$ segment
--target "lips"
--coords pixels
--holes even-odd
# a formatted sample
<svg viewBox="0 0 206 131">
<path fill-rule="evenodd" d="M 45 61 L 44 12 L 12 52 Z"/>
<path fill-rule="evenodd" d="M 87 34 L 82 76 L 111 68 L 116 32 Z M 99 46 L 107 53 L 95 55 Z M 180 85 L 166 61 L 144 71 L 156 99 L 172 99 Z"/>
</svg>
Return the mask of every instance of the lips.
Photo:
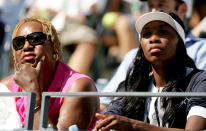
<svg viewBox="0 0 206 131">
<path fill-rule="evenodd" d="M 161 52 L 161 49 L 159 48 L 154 48 L 149 51 L 152 53 L 156 53 Z"/>
<path fill-rule="evenodd" d="M 158 46 L 154 46 L 150 48 L 149 51 L 149 52 L 153 54 L 153 53 L 157 54 L 155 53 L 161 53 L 162 52 L 162 48 Z"/>
<path fill-rule="evenodd" d="M 23 61 L 28 62 L 30 63 L 35 61 L 35 56 L 37 56 L 33 53 L 27 53 L 23 55 Z"/>
</svg>

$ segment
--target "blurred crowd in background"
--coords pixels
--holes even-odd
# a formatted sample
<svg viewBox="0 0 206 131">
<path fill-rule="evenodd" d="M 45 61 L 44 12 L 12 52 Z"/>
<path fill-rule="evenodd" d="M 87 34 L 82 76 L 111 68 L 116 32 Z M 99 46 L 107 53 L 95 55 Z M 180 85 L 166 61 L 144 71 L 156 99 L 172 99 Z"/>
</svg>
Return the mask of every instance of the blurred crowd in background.
<svg viewBox="0 0 206 131">
<path fill-rule="evenodd" d="M 30 17 L 36 15 L 50 19 L 55 27 L 58 31 L 60 40 L 62 44 L 63 58 L 64 63 L 66 63 L 72 68 L 81 73 L 87 74 L 95 80 L 99 89 L 101 90 L 101 84 L 105 84 L 112 76 L 116 69 L 123 59 L 126 53 L 132 49 L 138 47 L 139 44 L 138 39 L 138 35 L 135 30 L 135 20 L 144 13 L 148 11 L 147 3 L 139 0 L 0 0 L 0 79 L 14 72 L 12 55 L 10 54 L 11 46 L 11 33 L 14 27 L 19 20 L 25 17 Z M 186 28 L 193 31 L 192 32 L 195 36 L 201 38 L 206 38 L 206 0 L 186 0 L 188 7 L 187 17 L 185 18 Z"/>
</svg>

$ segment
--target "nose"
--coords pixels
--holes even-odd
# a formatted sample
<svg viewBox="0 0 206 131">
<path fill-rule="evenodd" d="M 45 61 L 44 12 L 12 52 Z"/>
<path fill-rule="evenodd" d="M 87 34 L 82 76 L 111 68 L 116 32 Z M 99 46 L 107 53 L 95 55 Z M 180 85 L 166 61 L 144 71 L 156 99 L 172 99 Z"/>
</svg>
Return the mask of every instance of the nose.
<svg viewBox="0 0 206 131">
<path fill-rule="evenodd" d="M 149 39 L 149 43 L 152 44 L 156 43 L 156 44 L 161 42 L 159 36 L 155 34 L 151 35 L 151 37 Z"/>
<path fill-rule="evenodd" d="M 25 43 L 23 49 L 25 51 L 29 51 L 33 49 L 35 47 L 33 46 L 26 40 L 25 39 Z"/>
</svg>

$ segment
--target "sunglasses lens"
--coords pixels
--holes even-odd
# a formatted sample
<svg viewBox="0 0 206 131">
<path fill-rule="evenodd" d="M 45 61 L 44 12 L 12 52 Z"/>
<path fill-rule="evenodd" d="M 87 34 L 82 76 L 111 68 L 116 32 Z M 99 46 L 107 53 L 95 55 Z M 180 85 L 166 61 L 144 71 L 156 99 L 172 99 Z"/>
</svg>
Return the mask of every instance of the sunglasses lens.
<svg viewBox="0 0 206 131">
<path fill-rule="evenodd" d="M 42 44 L 46 41 L 44 40 L 47 40 L 47 35 L 42 32 L 36 32 L 32 33 L 26 36 L 26 39 L 24 36 L 20 36 L 16 37 L 12 40 L 13 46 L 13 47 L 16 51 L 21 49 L 23 48 L 25 43 L 25 38 L 29 43 L 29 44 L 33 46 Z"/>
<path fill-rule="evenodd" d="M 46 34 L 45 34 L 42 32 L 35 32 L 33 33 L 32 33 L 28 35 L 27 34 L 27 39 L 31 45 L 34 45 L 32 46 L 43 44 L 47 38 Z"/>
<path fill-rule="evenodd" d="M 22 49 L 25 43 L 25 38 L 22 36 L 21 36 L 14 38 L 12 41 L 13 47 L 15 50 L 19 50 Z"/>
</svg>

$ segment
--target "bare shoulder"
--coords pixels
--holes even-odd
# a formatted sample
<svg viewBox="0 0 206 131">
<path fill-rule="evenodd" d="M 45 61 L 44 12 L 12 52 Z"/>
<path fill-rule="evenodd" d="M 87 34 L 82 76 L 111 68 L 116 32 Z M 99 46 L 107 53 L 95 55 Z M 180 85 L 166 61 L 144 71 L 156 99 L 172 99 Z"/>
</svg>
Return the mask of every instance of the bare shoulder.
<svg viewBox="0 0 206 131">
<path fill-rule="evenodd" d="M 0 83 L 4 84 L 7 88 L 10 88 L 11 83 L 12 79 L 12 75 L 10 75 L 6 77 L 1 80 L 0 79 Z"/>
<path fill-rule="evenodd" d="M 86 91 L 90 91 L 94 92 L 97 91 L 95 86 L 91 80 L 87 78 L 81 78 L 77 80 L 72 84 L 72 85 L 69 91 L 79 91 L 77 92 Z"/>
</svg>

